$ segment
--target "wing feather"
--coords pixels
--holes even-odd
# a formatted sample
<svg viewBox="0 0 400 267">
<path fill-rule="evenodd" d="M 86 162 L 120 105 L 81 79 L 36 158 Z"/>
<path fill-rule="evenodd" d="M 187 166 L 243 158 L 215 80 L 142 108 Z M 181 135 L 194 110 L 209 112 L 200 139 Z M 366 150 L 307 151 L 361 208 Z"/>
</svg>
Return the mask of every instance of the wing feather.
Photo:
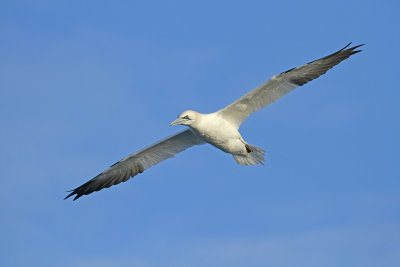
<svg viewBox="0 0 400 267">
<path fill-rule="evenodd" d="M 274 102 L 294 89 L 299 86 L 301 86 L 312 80 L 317 78 L 342 61 L 363 50 L 356 50 L 360 45 L 349 48 L 350 43 L 338 51 L 325 57 L 291 69 L 273 77 L 265 83 L 251 91 L 228 106 L 218 111 L 218 113 L 238 128 L 239 128 L 241 124 L 249 115 Z"/>
<path fill-rule="evenodd" d="M 83 195 L 87 195 L 93 192 L 124 182 L 138 174 L 162 161 L 172 157 L 190 147 L 196 145 L 204 143 L 188 129 L 183 131 L 162 140 L 144 149 L 134 153 L 126 157 L 120 161 L 114 164 L 108 169 L 87 182 L 71 191 L 71 192 L 65 199 L 75 195 L 74 201 Z"/>
</svg>

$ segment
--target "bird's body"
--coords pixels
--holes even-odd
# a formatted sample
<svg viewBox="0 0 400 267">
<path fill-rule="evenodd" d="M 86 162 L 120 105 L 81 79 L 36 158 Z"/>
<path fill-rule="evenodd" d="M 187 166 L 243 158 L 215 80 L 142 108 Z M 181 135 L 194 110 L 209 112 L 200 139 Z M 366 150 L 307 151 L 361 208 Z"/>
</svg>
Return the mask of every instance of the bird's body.
<svg viewBox="0 0 400 267">
<path fill-rule="evenodd" d="M 198 136 L 202 140 L 214 146 L 227 153 L 234 154 L 244 154 L 246 151 L 245 144 L 238 130 L 234 127 L 227 121 L 221 116 L 217 113 L 201 114 L 197 112 L 197 118 L 195 122 L 189 126 L 193 133 Z"/>
<path fill-rule="evenodd" d="M 198 137 L 203 142 L 208 143 L 221 150 L 232 155 L 238 164 L 243 165 L 252 165 L 263 164 L 264 160 L 264 151 L 261 149 L 250 145 L 245 142 L 235 125 L 224 117 L 220 112 L 216 112 L 207 114 L 202 114 L 195 111 L 188 110 L 180 114 L 177 120 L 183 117 L 187 116 L 191 119 L 191 123 L 187 125 L 194 135 Z M 257 159 L 253 157 L 257 155 Z M 173 121 L 172 125 L 174 125 Z"/>
<path fill-rule="evenodd" d="M 181 113 L 170 125 L 184 125 L 190 128 L 166 138 L 152 145 L 132 154 L 113 165 L 108 169 L 72 191 L 66 198 L 76 194 L 74 200 L 84 195 L 121 183 L 166 159 L 192 146 L 207 143 L 233 156 L 236 162 L 241 165 L 255 165 L 264 163 L 264 150 L 246 143 L 239 132 L 239 128 L 242 123 L 249 115 L 274 102 L 284 95 L 296 88 L 322 75 L 331 68 L 352 55 L 361 51 L 356 49 L 362 45 L 347 48 L 351 44 L 328 56 L 278 74 L 226 107 L 214 113 L 204 114 L 189 110 Z"/>
</svg>

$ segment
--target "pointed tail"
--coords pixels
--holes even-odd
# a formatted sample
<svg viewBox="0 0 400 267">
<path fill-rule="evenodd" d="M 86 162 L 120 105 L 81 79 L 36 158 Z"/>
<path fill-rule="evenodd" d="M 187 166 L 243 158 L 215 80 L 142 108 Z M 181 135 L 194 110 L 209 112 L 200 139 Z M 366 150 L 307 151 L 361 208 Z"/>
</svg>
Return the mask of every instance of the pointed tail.
<svg viewBox="0 0 400 267">
<path fill-rule="evenodd" d="M 248 152 L 246 156 L 238 155 L 233 155 L 233 156 L 235 160 L 238 164 L 243 166 L 252 165 L 257 165 L 259 164 L 264 165 L 265 159 L 264 160 L 265 150 L 262 149 L 251 145 L 246 143 L 245 145 L 246 147 L 247 152 Z"/>
</svg>

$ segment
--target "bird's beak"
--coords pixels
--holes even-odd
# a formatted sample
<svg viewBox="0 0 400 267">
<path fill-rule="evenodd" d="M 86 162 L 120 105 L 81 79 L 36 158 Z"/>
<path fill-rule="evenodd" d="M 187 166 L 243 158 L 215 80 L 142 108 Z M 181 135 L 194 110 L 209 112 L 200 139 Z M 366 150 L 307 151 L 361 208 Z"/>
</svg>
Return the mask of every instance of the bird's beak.
<svg viewBox="0 0 400 267">
<path fill-rule="evenodd" d="M 175 120 L 170 124 L 171 126 L 183 124 L 183 122 L 187 121 L 186 120 L 181 118 L 179 118 Z"/>
</svg>

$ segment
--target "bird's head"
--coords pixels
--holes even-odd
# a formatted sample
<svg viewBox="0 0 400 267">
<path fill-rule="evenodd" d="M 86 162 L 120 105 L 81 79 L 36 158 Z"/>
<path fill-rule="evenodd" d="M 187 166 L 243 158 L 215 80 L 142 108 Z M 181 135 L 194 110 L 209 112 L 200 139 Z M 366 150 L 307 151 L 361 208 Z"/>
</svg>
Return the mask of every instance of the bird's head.
<svg viewBox="0 0 400 267">
<path fill-rule="evenodd" d="M 188 110 L 181 113 L 176 120 L 175 120 L 170 124 L 171 126 L 178 125 L 184 125 L 189 126 L 193 124 L 199 117 L 200 114 L 198 112 L 190 110 Z"/>
</svg>

